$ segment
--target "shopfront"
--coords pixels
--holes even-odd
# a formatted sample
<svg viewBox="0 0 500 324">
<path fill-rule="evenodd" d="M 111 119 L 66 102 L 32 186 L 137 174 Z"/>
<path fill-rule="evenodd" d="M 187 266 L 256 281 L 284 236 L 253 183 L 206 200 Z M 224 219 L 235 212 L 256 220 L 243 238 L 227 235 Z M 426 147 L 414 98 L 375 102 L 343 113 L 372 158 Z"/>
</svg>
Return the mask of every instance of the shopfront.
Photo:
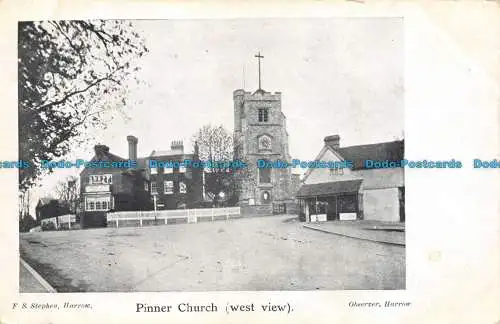
<svg viewBox="0 0 500 324">
<path fill-rule="evenodd" d="M 315 222 L 339 220 L 353 220 L 361 218 L 361 205 L 362 199 L 359 198 L 359 190 L 362 180 L 351 180 L 349 181 L 339 181 L 327 183 L 304 185 L 300 188 L 297 197 L 300 201 L 300 205 L 305 216 L 307 222 Z"/>
</svg>

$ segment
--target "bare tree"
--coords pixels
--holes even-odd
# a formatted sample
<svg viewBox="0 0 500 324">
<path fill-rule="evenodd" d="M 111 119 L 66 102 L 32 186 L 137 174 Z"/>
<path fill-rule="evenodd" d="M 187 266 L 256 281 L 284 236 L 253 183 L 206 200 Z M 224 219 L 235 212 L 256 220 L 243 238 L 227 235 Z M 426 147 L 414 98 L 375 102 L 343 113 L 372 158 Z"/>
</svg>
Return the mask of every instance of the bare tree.
<svg viewBox="0 0 500 324">
<path fill-rule="evenodd" d="M 246 165 L 246 167 L 229 167 L 220 167 L 213 164 L 208 170 L 205 177 L 205 192 L 212 193 L 214 204 L 219 200 L 218 195 L 221 191 L 225 193 L 230 204 L 235 204 L 238 202 L 240 193 L 242 190 L 254 192 L 254 197 L 257 186 L 255 173 L 256 169 L 252 168 L 248 161 L 243 158 L 243 149 L 241 140 L 236 138 L 221 125 L 215 126 L 208 124 L 200 128 L 197 133 L 193 136 L 193 142 L 198 144 L 199 158 L 204 161 L 219 162 L 235 162 L 240 161 Z"/>
<path fill-rule="evenodd" d="M 211 162 L 205 175 L 205 192 L 211 193 L 215 204 L 219 201 L 219 193 L 222 192 L 227 195 L 228 199 L 235 195 L 234 186 L 235 179 L 233 169 L 223 164 L 233 160 L 234 150 L 232 135 L 221 125 L 215 126 L 208 124 L 201 127 L 193 136 L 193 142 L 198 145 L 199 159 L 205 162 Z"/>
<path fill-rule="evenodd" d="M 31 193 L 28 189 L 24 191 L 20 192 L 19 201 L 19 232 L 27 232 L 32 228 L 36 226 L 36 221 L 30 213 L 31 201 Z"/>
<path fill-rule="evenodd" d="M 58 199 L 62 200 L 69 208 L 72 213 L 76 212 L 77 206 L 79 199 L 79 183 L 77 177 L 72 176 L 67 178 L 63 181 L 61 181 L 57 184 L 55 189 Z"/>
<path fill-rule="evenodd" d="M 23 218 L 30 214 L 31 200 L 31 193 L 28 189 L 24 191 L 20 191 L 19 208 L 19 214 L 21 220 Z"/>
</svg>

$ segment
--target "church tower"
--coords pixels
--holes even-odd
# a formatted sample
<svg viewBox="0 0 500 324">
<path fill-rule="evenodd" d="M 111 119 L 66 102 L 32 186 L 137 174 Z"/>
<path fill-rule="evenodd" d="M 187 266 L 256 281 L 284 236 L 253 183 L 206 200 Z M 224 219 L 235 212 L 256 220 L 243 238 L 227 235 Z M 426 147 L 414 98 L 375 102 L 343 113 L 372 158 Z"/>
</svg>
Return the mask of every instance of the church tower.
<svg viewBox="0 0 500 324">
<path fill-rule="evenodd" d="M 286 130 L 286 118 L 282 110 L 281 92 L 267 92 L 261 88 L 260 60 L 264 57 L 259 54 L 255 55 L 259 61 L 259 88 L 253 93 L 240 89 L 233 91 L 234 110 L 235 157 L 247 163 L 248 169 L 240 171 L 240 190 L 239 197 L 240 205 L 258 206 L 258 213 L 272 213 L 274 204 L 284 204 L 292 201 L 291 188 L 291 170 L 287 168 L 258 168 L 258 160 L 273 162 L 278 160 L 290 162 L 290 157 L 288 143 L 288 134 Z"/>
</svg>

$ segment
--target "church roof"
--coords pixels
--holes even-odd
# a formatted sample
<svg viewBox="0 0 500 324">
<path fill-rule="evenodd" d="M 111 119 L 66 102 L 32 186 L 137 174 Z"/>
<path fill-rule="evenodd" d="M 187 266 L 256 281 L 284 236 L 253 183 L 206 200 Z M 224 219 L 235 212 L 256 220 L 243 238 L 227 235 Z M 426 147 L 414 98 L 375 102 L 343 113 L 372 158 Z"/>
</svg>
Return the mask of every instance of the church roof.
<svg viewBox="0 0 500 324">
<path fill-rule="evenodd" d="M 257 94 L 261 94 L 262 95 L 266 93 L 266 91 L 260 88 L 256 90 L 253 94 L 253 95 Z"/>
</svg>

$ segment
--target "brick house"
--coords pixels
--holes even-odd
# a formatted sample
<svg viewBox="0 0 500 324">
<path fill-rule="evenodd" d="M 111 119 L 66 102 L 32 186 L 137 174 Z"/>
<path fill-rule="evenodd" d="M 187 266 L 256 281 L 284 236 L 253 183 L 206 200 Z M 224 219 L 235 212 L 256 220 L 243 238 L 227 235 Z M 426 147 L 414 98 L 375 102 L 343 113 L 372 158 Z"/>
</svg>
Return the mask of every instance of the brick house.
<svg viewBox="0 0 500 324">
<path fill-rule="evenodd" d="M 366 168 L 365 160 L 390 161 L 400 161 L 404 159 L 404 141 L 398 141 L 346 147 L 340 147 L 340 137 L 335 135 L 325 137 L 324 146 L 315 160 L 339 162 L 352 161 L 352 168 L 309 168 L 304 175 L 303 184 L 297 194 L 301 204 L 301 209 L 307 221 L 317 221 L 359 219 L 386 221 L 405 221 L 404 200 L 405 187 L 404 178 L 404 171 L 403 167 L 391 168 Z"/>
<path fill-rule="evenodd" d="M 148 171 L 145 164 L 145 159 L 137 159 L 137 147 L 138 139 L 133 136 L 128 136 L 127 139 L 129 146 L 129 159 L 125 159 L 109 152 L 109 147 L 102 145 L 97 145 L 94 147 L 95 155 L 89 162 L 103 163 L 107 163 L 109 167 L 85 167 L 80 174 L 81 202 L 83 212 L 80 214 L 80 221 L 82 228 L 106 226 L 106 212 L 110 211 L 131 210 L 152 210 L 152 204 L 147 188 L 149 187 Z"/>
<path fill-rule="evenodd" d="M 200 167 L 193 168 L 184 166 L 184 160 L 199 161 L 198 147 L 195 143 L 194 153 L 184 153 L 184 146 L 182 141 L 173 141 L 169 150 L 154 150 L 146 160 L 150 173 L 150 186 L 149 191 L 156 201 L 156 206 L 157 210 L 166 209 L 191 208 L 199 207 L 203 200 L 203 169 Z"/>
</svg>

